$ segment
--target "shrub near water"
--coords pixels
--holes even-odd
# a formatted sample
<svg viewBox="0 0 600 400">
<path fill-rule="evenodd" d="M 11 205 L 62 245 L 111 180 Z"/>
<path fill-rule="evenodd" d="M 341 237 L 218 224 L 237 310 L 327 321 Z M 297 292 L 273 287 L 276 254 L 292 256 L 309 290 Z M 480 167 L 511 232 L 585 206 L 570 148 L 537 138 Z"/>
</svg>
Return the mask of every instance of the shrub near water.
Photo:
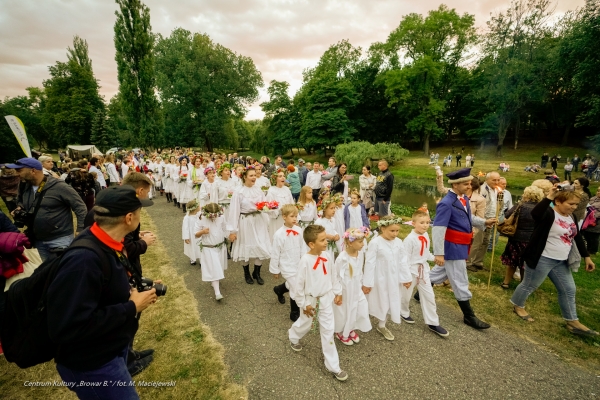
<svg viewBox="0 0 600 400">
<path fill-rule="evenodd" d="M 344 144 L 337 145 L 335 155 L 337 160 L 347 163 L 349 172 L 360 173 L 367 160 L 376 159 L 386 159 L 391 164 L 409 154 L 409 151 L 403 148 L 399 145 L 395 143 L 380 143 L 374 144 L 364 141 L 355 141 Z"/>
</svg>

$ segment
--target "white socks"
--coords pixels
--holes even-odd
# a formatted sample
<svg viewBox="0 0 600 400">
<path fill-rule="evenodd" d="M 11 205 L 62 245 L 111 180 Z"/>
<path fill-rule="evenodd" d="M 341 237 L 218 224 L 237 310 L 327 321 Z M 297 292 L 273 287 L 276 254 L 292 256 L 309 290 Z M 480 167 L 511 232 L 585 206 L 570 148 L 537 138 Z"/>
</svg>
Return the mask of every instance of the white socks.
<svg viewBox="0 0 600 400">
<path fill-rule="evenodd" d="M 218 280 L 216 281 L 212 281 L 211 284 L 215 292 L 215 295 L 219 295 L 220 293 L 219 286 L 219 282 Z"/>
<path fill-rule="evenodd" d="M 380 328 L 384 328 L 386 324 L 386 320 L 379 320 L 378 327 Z"/>
</svg>

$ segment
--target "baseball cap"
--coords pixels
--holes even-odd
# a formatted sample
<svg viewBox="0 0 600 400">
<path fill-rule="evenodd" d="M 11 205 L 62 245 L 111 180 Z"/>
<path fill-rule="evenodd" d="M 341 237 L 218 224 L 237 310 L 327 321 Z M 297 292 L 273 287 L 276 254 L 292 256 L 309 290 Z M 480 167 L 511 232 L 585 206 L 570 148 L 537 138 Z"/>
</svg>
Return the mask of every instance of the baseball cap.
<svg viewBox="0 0 600 400">
<path fill-rule="evenodd" d="M 21 158 L 14 163 L 12 164 L 6 164 L 6 168 L 12 169 L 31 168 L 38 170 L 42 170 L 43 169 L 42 164 L 41 162 L 33 158 Z"/>
<path fill-rule="evenodd" d="M 303 163 L 306 161 L 301 158 L 299 158 L 298 161 L 299 163 Z"/>
<path fill-rule="evenodd" d="M 100 213 L 96 212 L 96 214 L 103 216 L 111 216 L 109 217 L 123 216 L 145 206 L 150 206 L 154 203 L 150 200 L 140 200 L 137 195 L 135 190 L 132 186 L 126 185 L 121 186 L 114 186 L 101 190 L 96 198 L 95 205 L 106 209 L 109 211 L 105 213 Z"/>
</svg>

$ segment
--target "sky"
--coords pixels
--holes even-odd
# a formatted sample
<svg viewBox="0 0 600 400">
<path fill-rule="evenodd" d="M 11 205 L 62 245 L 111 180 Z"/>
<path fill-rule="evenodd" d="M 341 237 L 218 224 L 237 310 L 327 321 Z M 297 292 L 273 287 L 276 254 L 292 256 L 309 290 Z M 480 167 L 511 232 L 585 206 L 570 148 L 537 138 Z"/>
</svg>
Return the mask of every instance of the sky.
<svg viewBox="0 0 600 400">
<path fill-rule="evenodd" d="M 193 32 L 206 33 L 215 41 L 242 55 L 251 57 L 263 77 L 265 85 L 260 91 L 260 99 L 250 106 L 246 119 L 263 118 L 259 103 L 268 100 L 266 89 L 271 79 L 290 82 L 290 96 L 301 86 L 303 70 L 316 64 L 323 53 L 329 46 L 345 39 L 365 50 L 374 42 L 383 42 L 398 25 L 404 15 L 411 13 L 425 14 L 441 5 L 440 0 L 345 0 L 145 0 L 145 4 L 149 7 L 153 32 L 168 36 L 177 26 Z M 26 95 L 25 87 L 42 85 L 42 81 L 49 78 L 48 67 L 58 61 L 66 61 L 66 49 L 71 45 L 76 34 L 87 40 L 95 74 L 106 102 L 118 91 L 113 32 L 117 4 L 111 0 L 0 0 L 0 98 Z M 450 0 L 443 3 L 461 13 L 475 14 L 477 27 L 483 29 L 491 13 L 505 10 L 509 5 L 509 0 Z M 584 0 L 555 0 L 557 15 L 584 5 Z"/>
</svg>

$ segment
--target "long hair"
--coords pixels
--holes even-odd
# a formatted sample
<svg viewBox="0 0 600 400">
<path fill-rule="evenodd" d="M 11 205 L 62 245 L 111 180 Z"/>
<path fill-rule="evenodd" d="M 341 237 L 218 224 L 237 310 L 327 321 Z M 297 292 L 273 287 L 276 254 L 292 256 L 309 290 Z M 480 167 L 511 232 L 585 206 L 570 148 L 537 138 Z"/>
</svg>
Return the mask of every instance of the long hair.
<svg viewBox="0 0 600 400">
<path fill-rule="evenodd" d="M 301 189 L 298 203 L 302 205 L 305 205 L 307 202 L 308 201 L 307 196 L 307 192 L 310 192 L 312 195 L 312 188 L 309 186 L 303 186 Z M 311 201 L 316 203 L 315 199 L 311 198 Z"/>
</svg>

